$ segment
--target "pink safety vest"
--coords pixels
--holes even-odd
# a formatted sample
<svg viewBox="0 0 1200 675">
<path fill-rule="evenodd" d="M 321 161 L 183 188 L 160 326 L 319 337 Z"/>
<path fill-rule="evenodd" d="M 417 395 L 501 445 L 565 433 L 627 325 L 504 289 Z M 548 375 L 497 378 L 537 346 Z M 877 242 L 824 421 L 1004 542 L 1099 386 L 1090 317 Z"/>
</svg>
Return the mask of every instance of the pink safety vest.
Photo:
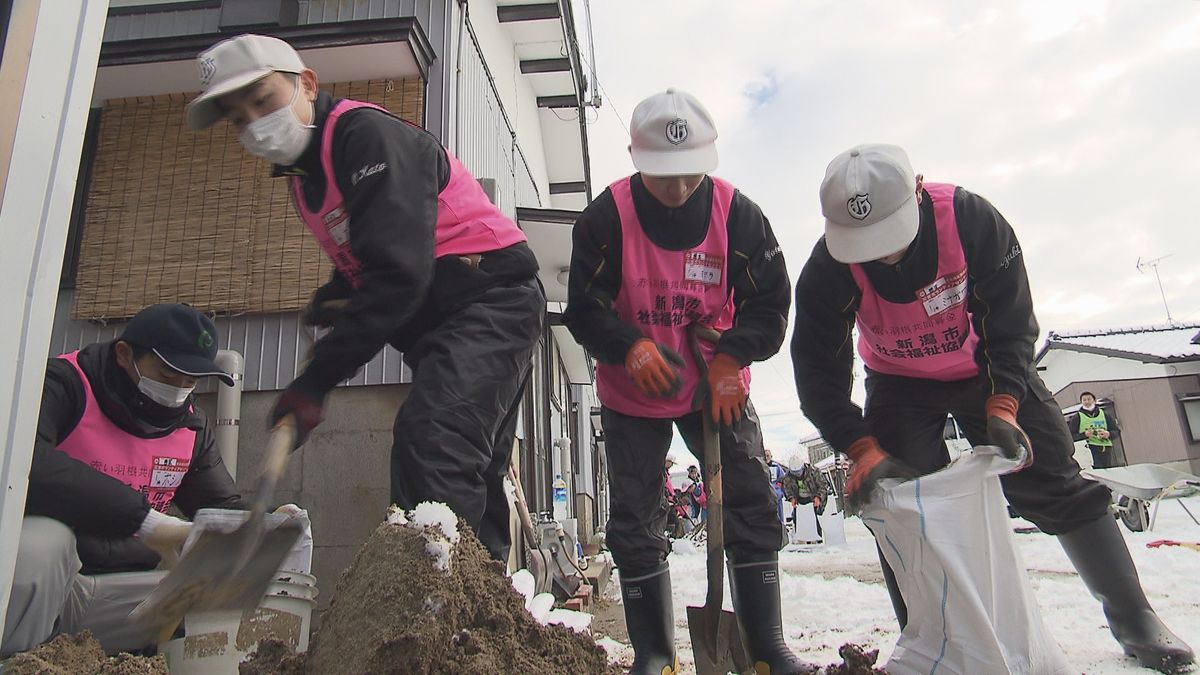
<svg viewBox="0 0 1200 675">
<path fill-rule="evenodd" d="M 447 152 L 450 168 L 450 180 L 438 196 L 438 212 L 435 237 L 435 257 L 476 254 L 503 249 L 528 240 L 521 229 L 493 205 L 477 182 L 453 154 Z M 371 108 L 388 112 L 379 106 L 365 102 L 343 99 L 335 105 L 324 124 L 321 142 L 321 162 L 325 177 L 325 199 L 318 211 L 310 211 L 304 198 L 301 178 L 293 175 L 291 182 L 294 203 L 301 218 L 344 278 L 357 289 L 362 266 L 351 250 L 349 217 L 344 208 L 344 200 L 333 172 L 332 155 L 333 132 L 338 118 L 347 111 L 359 108 Z M 387 170 L 386 166 L 362 168 L 371 173 Z"/>
<path fill-rule="evenodd" d="M 647 337 L 678 352 L 685 361 L 680 392 L 670 399 L 648 398 L 637 388 L 623 365 L 596 364 L 597 393 L 604 406 L 626 415 L 655 418 L 675 418 L 694 411 L 691 402 L 700 378 L 688 345 L 687 326 L 695 321 L 722 331 L 733 326 L 734 306 L 727 276 L 728 231 L 727 222 L 735 188 L 728 182 L 712 177 L 713 189 L 710 221 L 705 239 L 695 248 L 682 251 L 665 250 L 653 244 L 645 234 L 637 215 L 628 177 L 609 185 L 617 207 L 622 231 L 622 284 L 612 307 L 622 320 L 635 326 Z M 715 345 L 701 341 L 702 354 L 710 362 L 715 353 Z M 750 374 L 748 367 L 741 370 L 743 383 L 749 391 Z"/>
<path fill-rule="evenodd" d="M 84 411 L 76 427 L 56 447 L 70 457 L 87 464 L 143 493 L 156 511 L 165 512 L 189 468 L 196 439 L 196 432 L 186 428 L 180 428 L 165 436 L 157 438 L 141 438 L 125 432 L 105 415 L 98 404 L 90 381 L 78 363 L 78 350 L 58 357 L 68 362 L 75 368 L 82 382 L 85 395 Z"/>
<path fill-rule="evenodd" d="M 979 372 L 974 356 L 979 337 L 972 329 L 971 316 L 967 309 L 968 272 L 954 211 L 954 185 L 925 183 L 924 188 L 932 200 L 938 245 L 938 266 L 934 282 L 916 292 L 916 300 L 906 304 L 891 303 L 879 297 L 860 264 L 848 266 L 863 296 L 856 317 L 859 334 L 858 351 L 867 367 L 881 373 L 942 381 L 956 381 L 976 376 Z"/>
</svg>

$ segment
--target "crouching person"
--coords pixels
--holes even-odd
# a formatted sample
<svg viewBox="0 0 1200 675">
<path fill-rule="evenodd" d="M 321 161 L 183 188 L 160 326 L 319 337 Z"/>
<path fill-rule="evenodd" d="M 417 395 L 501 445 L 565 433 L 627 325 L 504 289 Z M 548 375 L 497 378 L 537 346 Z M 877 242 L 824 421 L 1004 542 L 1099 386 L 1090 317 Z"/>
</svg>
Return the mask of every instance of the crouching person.
<svg viewBox="0 0 1200 675">
<path fill-rule="evenodd" d="M 173 503 L 189 518 L 200 508 L 241 508 L 241 500 L 216 446 L 210 421 L 193 403 L 191 394 L 201 377 L 216 377 L 229 386 L 234 380 L 214 363 L 217 350 L 216 328 L 208 318 L 185 304 L 152 305 L 135 315 L 118 340 L 93 344 L 48 361 L 15 571 L 0 650 L 0 657 L 27 650 L 59 634 L 90 630 L 108 653 L 144 648 L 154 640 L 125 619 L 166 574 L 155 570 L 163 560 L 173 559 L 189 533 L 190 523 L 165 513 Z"/>
</svg>

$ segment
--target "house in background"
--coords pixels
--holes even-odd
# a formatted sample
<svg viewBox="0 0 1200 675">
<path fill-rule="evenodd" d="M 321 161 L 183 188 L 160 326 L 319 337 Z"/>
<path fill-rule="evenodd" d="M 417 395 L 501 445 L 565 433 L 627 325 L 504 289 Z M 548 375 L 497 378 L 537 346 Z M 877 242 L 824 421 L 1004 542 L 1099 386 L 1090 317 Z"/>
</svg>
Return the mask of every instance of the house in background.
<svg viewBox="0 0 1200 675">
<path fill-rule="evenodd" d="M 1200 472 L 1200 324 L 1192 323 L 1093 331 L 1051 333 L 1036 358 L 1037 368 L 1062 409 L 1077 407 L 1079 394 L 1087 390 L 1111 402 L 1121 424 L 1124 452 L 1128 463 L 1159 463 L 1192 473 Z"/>
<path fill-rule="evenodd" d="M 149 303 L 182 300 L 216 316 L 223 348 L 239 352 L 245 359 L 238 448 L 222 448 L 244 492 L 252 490 L 266 439 L 266 418 L 277 394 L 301 370 L 316 333 L 300 324 L 299 312 L 332 268 L 292 210 L 284 182 L 270 177 L 269 165 L 244 153 L 226 124 L 198 134 L 183 127 L 183 108 L 197 86 L 195 54 L 222 39 L 248 31 L 273 35 L 291 42 L 333 95 L 370 100 L 433 132 L 478 178 L 495 203 L 524 227 L 541 264 L 551 317 L 534 359 L 533 379 L 522 405 L 516 455 L 525 491 L 535 512 L 550 512 L 553 477 L 561 474 L 575 498 L 568 512 L 586 543 L 606 514 L 603 455 L 594 427 L 591 360 L 554 319 L 563 300 L 572 222 L 591 196 L 585 118 L 586 90 L 571 0 L 519 4 L 502 0 L 246 0 L 112 0 L 104 33 L 50 348 L 52 356 L 119 335 L 124 320 Z M 325 585 L 332 583 L 382 517 L 387 503 L 392 420 L 412 378 L 400 354 L 389 346 L 329 397 L 327 420 L 293 458 L 276 496 L 309 508 L 316 538 L 314 571 Z M 200 397 L 212 414 L 213 395 Z"/>
</svg>

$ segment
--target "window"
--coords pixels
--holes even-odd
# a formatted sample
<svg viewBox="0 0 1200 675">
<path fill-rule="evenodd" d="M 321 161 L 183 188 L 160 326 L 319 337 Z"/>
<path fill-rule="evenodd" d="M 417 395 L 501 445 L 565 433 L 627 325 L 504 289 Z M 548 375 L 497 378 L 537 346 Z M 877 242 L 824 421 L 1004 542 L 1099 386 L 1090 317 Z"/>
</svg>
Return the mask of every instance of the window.
<svg viewBox="0 0 1200 675">
<path fill-rule="evenodd" d="M 1200 442 L 1200 393 L 1181 396 L 1180 400 L 1182 404 L 1189 429 L 1191 441 L 1196 442 Z"/>
</svg>

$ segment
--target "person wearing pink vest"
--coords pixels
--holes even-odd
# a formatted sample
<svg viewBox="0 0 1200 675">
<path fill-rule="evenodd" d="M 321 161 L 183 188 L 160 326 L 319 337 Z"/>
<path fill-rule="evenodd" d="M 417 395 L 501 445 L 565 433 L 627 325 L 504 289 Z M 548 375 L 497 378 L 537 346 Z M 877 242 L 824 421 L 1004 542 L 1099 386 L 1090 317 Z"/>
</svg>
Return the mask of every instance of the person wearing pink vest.
<svg viewBox="0 0 1200 675">
<path fill-rule="evenodd" d="M 927 182 L 914 172 L 905 151 L 892 145 L 859 145 L 830 162 L 820 193 L 826 235 L 818 241 L 796 284 L 796 316 L 791 349 L 802 410 L 836 451 L 846 453 L 853 463 L 847 487 L 852 508 L 868 501 L 879 478 L 931 473 L 950 461 L 942 432 L 951 413 L 973 445 L 996 444 L 1010 457 L 1027 456 L 1025 467 L 1000 479 L 1011 508 L 1049 534 L 1056 535 L 1083 581 L 1102 604 L 1111 631 L 1124 650 L 1145 666 L 1171 672 L 1193 662 L 1193 651 L 1158 619 L 1145 597 L 1124 540 L 1108 510 L 1112 498 L 1107 487 L 1081 477 L 1070 434 L 1057 403 L 1033 367 L 1034 347 L 1038 331 L 1021 245 L 1007 220 L 985 199 L 952 184 Z M 850 399 L 854 347 L 866 367 L 866 398 L 863 410 Z M 885 576 L 901 626 L 908 618 L 891 569 L 884 563 Z"/>
<path fill-rule="evenodd" d="M 193 404 L 192 390 L 201 378 L 214 377 L 230 385 L 233 379 L 216 366 L 217 334 L 212 321 L 187 305 L 166 304 L 147 307 L 131 319 L 118 340 L 90 345 L 48 360 L 11 597 L 8 605 L 0 656 L 30 648 L 58 634 L 90 629 L 107 651 L 138 649 L 153 643 L 153 636 L 137 633 L 124 618 L 159 582 L 162 572 L 148 572 L 179 551 L 191 524 L 165 513 L 172 504 L 190 518 L 199 508 L 241 508 L 241 500 L 217 449 L 210 419 Z"/>
<path fill-rule="evenodd" d="M 466 520 L 497 559 L 505 560 L 510 546 L 507 497 L 503 485 L 515 433 L 516 411 L 530 373 L 532 350 L 543 332 L 546 299 L 536 278 L 537 262 L 523 232 L 490 201 L 472 174 L 429 133 L 370 103 L 334 98 L 318 89 L 317 76 L 290 45 L 277 38 L 248 34 L 222 41 L 198 56 L 203 92 L 187 106 L 187 124 L 201 130 L 227 118 L 247 152 L 273 162 L 275 175 L 288 181 L 297 215 L 335 266 L 331 280 L 315 292 L 303 317 L 306 323 L 330 329 L 315 344 L 310 362 L 280 396 L 271 414 L 271 424 L 290 414 L 297 420 L 300 445 L 323 418 L 326 395 L 338 384 L 350 378 L 387 343 L 399 349 L 413 372 L 413 384 L 396 418 L 391 459 L 391 500 L 407 510 L 424 501 L 444 502 Z"/>
<path fill-rule="evenodd" d="M 662 468 L 675 427 L 695 456 L 703 458 L 701 412 L 692 399 L 701 386 L 711 391 L 720 432 L 725 514 L 724 524 L 734 606 L 759 673 L 809 672 L 784 643 L 781 626 L 777 555 L 785 540 L 767 475 L 759 421 L 749 398 L 749 363 L 772 357 L 783 342 L 791 290 L 782 255 L 769 223 L 756 204 L 723 179 L 708 175 L 717 165 L 716 130 L 708 111 L 690 94 L 670 89 L 641 101 L 632 115 L 630 152 L 638 173 L 614 182 L 583 211 L 574 227 L 568 303 L 562 319 L 574 336 L 596 359 L 596 383 L 607 452 L 611 509 L 606 541 L 620 570 L 625 618 L 636 656 L 631 673 L 677 673 L 666 527 L 668 508 L 662 487 Z M 720 331 L 719 342 L 701 345 L 709 374 L 705 382 L 688 346 L 688 327 L 694 323 Z"/>
</svg>

